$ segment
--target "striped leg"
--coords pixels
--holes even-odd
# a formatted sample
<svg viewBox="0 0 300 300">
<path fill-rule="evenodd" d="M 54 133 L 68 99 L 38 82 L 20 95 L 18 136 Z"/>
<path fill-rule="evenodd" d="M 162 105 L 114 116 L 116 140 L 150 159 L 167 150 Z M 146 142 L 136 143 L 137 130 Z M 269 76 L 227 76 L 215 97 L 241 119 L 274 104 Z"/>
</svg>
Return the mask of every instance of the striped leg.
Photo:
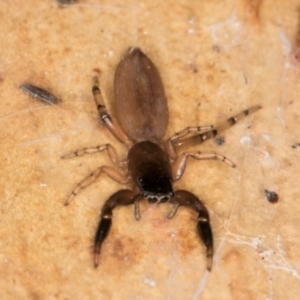
<svg viewBox="0 0 300 300">
<path fill-rule="evenodd" d="M 112 179 L 122 184 L 126 184 L 130 182 L 131 181 L 131 177 L 127 175 L 125 176 L 117 170 L 111 167 L 107 166 L 103 166 L 96 169 L 88 176 L 78 184 L 76 188 L 72 191 L 71 195 L 65 204 L 66 206 L 70 204 L 70 203 L 74 198 L 81 190 L 95 182 L 98 177 L 103 173 L 104 173 Z"/>
<path fill-rule="evenodd" d="M 214 137 L 220 133 L 222 131 L 232 126 L 241 120 L 245 117 L 261 109 L 261 105 L 257 105 L 243 111 L 235 116 L 228 118 L 225 122 L 214 128 L 203 133 L 196 134 L 192 136 L 184 138 L 185 135 L 181 135 L 176 134 L 175 136 L 171 138 L 172 142 L 172 143 L 175 148 L 178 147 L 186 145 L 196 145 L 202 143 L 207 140 Z M 191 127 L 194 128 L 199 128 L 201 129 L 203 127 Z M 182 131 L 184 133 L 186 129 Z M 191 131 L 189 132 L 193 132 L 195 131 Z"/>
<path fill-rule="evenodd" d="M 101 91 L 99 87 L 99 80 L 97 76 L 96 76 L 94 77 L 93 78 L 94 84 L 92 90 L 94 98 L 100 118 L 100 123 L 104 124 L 117 139 L 124 144 L 129 147 L 132 145 L 132 140 L 131 142 L 128 138 L 122 131 L 117 124 L 113 122 L 112 118 L 111 118 L 106 109 Z"/>
<path fill-rule="evenodd" d="M 209 153 L 205 152 L 186 152 L 182 154 L 181 154 L 176 161 L 173 167 L 173 180 L 175 181 L 179 180 L 182 176 L 184 172 L 187 162 L 188 158 L 190 157 L 197 160 L 207 160 L 212 159 L 221 161 L 234 168 L 237 166 L 231 161 L 224 156 L 217 154 L 213 152 Z"/>
</svg>

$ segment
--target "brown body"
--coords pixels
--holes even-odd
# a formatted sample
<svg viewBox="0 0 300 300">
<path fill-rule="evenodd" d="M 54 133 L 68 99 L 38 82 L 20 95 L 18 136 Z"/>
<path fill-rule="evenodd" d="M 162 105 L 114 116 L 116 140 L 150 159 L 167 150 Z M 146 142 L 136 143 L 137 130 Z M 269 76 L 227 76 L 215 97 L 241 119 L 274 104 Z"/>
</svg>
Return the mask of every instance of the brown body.
<svg viewBox="0 0 300 300">
<path fill-rule="evenodd" d="M 198 218 L 196 230 L 207 249 L 207 269 L 211 270 L 213 251 L 213 238 L 209 220 L 208 211 L 198 197 L 187 191 L 181 190 L 173 191 L 172 183 L 181 178 L 184 172 L 188 158 L 199 160 L 206 159 L 216 159 L 224 162 L 232 167 L 236 166 L 223 156 L 213 153 L 188 152 L 178 155 L 176 150 L 181 146 L 198 144 L 217 135 L 219 131 L 231 126 L 245 116 L 258 110 L 261 106 L 256 106 L 242 112 L 234 117 L 228 119 L 218 127 L 188 127 L 165 141 L 163 140 L 168 123 L 169 114 L 162 81 L 157 69 L 150 59 L 138 48 L 130 48 L 125 54 L 116 69 L 114 86 L 115 96 L 115 108 L 118 124 L 113 120 L 106 110 L 98 84 L 98 78 L 94 78 L 93 92 L 101 122 L 111 131 L 114 136 L 128 148 L 127 165 L 128 171 L 126 175 L 109 166 L 102 166 L 94 170 L 89 176 L 79 183 L 66 203 L 69 204 L 79 191 L 92 183 L 103 173 L 123 184 L 131 184 L 133 188 L 120 190 L 113 194 L 104 204 L 102 208 L 100 221 L 95 239 L 94 257 L 94 263 L 97 267 L 102 243 L 107 236 L 112 222 L 112 211 L 116 206 L 135 204 L 135 219 L 140 220 L 139 201 L 147 199 L 149 203 L 162 203 L 168 201 L 174 204 L 172 211 L 167 215 L 169 219 L 175 215 L 178 207 L 183 206 L 191 208 L 197 212 Z M 106 150 L 113 164 L 119 165 L 120 161 L 114 148 L 109 143 L 94 148 L 83 149 L 72 154 L 64 156 L 64 158 L 102 151 Z"/>
<path fill-rule="evenodd" d="M 115 103 L 115 108 L 117 115 L 117 119 L 128 138 L 135 142 L 145 141 L 146 140 L 156 142 L 163 140 L 168 123 L 169 114 L 164 90 L 162 81 L 157 69 L 153 63 L 149 60 L 147 56 L 137 48 L 134 48 L 129 50 L 124 59 L 119 64 L 116 70 L 114 83 Z"/>
</svg>

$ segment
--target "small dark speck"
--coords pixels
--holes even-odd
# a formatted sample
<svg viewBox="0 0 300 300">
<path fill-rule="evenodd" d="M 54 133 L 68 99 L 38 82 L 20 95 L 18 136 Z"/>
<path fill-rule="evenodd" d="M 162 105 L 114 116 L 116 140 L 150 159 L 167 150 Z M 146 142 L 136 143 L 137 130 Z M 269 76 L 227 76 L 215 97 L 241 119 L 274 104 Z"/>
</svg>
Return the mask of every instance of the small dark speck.
<svg viewBox="0 0 300 300">
<path fill-rule="evenodd" d="M 243 71 L 243 73 L 245 84 L 248 84 L 248 80 L 246 75 Z"/>
<path fill-rule="evenodd" d="M 20 86 L 19 88 L 30 96 L 34 98 L 38 99 L 46 103 L 51 104 L 56 104 L 62 100 L 59 98 L 47 91 L 41 88 L 30 84 L 25 83 L 21 85 Z"/>
<path fill-rule="evenodd" d="M 198 69 L 196 65 L 195 64 L 191 64 L 189 65 L 193 73 L 198 73 Z"/>
<path fill-rule="evenodd" d="M 291 146 L 293 149 L 294 149 L 298 147 L 299 145 L 300 147 L 300 143 L 296 143 Z"/>
<path fill-rule="evenodd" d="M 220 51 L 220 47 L 217 45 L 213 45 L 213 48 L 212 46 L 213 51 L 214 51 L 219 53 Z"/>
<path fill-rule="evenodd" d="M 223 145 L 225 142 L 225 137 L 223 136 L 219 136 L 221 137 L 217 137 L 214 141 L 217 145 Z"/>
<path fill-rule="evenodd" d="M 279 199 L 279 197 L 277 193 L 273 192 L 274 191 L 265 190 L 265 194 L 267 198 L 267 200 L 271 203 L 277 203 Z"/>
<path fill-rule="evenodd" d="M 56 0 L 56 2 L 57 2 L 61 5 L 68 5 L 73 4 L 79 1 L 75 0 Z"/>
<path fill-rule="evenodd" d="M 99 68 L 95 68 L 92 70 L 96 73 L 97 73 L 98 76 L 102 75 L 101 74 L 101 70 Z"/>
</svg>

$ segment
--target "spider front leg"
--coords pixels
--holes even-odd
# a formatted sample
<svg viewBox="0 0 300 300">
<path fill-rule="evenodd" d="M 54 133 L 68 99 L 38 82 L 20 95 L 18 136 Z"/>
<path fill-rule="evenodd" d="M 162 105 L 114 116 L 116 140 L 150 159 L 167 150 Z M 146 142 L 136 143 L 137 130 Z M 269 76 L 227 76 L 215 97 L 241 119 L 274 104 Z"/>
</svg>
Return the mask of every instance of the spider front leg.
<svg viewBox="0 0 300 300">
<path fill-rule="evenodd" d="M 211 271 L 213 255 L 213 237 L 211 228 L 210 223 L 208 211 L 204 205 L 200 200 L 200 199 L 193 194 L 187 191 L 183 190 L 177 190 L 174 195 L 170 202 L 174 204 L 173 210 L 168 214 L 167 218 L 169 219 L 173 218 L 176 213 L 179 206 L 183 206 L 192 208 L 198 213 L 197 232 L 207 249 L 207 271 Z"/>
<path fill-rule="evenodd" d="M 175 135 L 175 136 L 171 138 L 174 149 L 181 146 L 190 145 L 188 146 L 196 145 L 202 143 L 207 140 L 212 138 L 219 134 L 222 131 L 234 125 L 241 120 L 250 114 L 251 114 L 257 111 L 262 108 L 260 105 L 257 105 L 245 110 L 234 116 L 227 119 L 226 121 L 215 127 L 211 126 L 212 128 L 209 130 L 203 133 L 198 133 L 192 136 L 185 138 L 183 137 L 188 134 L 179 136 Z M 202 130 L 202 127 L 198 127 L 201 129 L 192 131 L 190 132 L 196 132 Z M 184 133 L 186 129 L 182 131 Z M 197 127 L 192 127 L 195 128 L 199 128 Z"/>
<path fill-rule="evenodd" d="M 101 217 L 96 234 L 95 238 L 94 249 L 94 266 L 97 267 L 99 263 L 99 256 L 102 244 L 104 240 L 107 236 L 111 227 L 112 223 L 112 210 L 117 206 L 121 205 L 125 206 L 130 205 L 134 203 L 135 199 L 133 191 L 124 189 L 117 192 L 112 195 L 104 204 L 101 210 Z"/>
</svg>

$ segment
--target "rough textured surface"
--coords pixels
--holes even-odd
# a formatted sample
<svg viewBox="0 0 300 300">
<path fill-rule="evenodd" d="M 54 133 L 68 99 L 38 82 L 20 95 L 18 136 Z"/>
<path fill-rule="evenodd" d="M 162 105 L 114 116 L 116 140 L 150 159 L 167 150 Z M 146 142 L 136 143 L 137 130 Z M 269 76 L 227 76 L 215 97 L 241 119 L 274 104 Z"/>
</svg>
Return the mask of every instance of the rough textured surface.
<svg viewBox="0 0 300 300">
<path fill-rule="evenodd" d="M 194 299 L 298 299 L 300 291 L 299 227 L 299 169 L 300 147 L 291 147 L 300 142 L 298 127 L 300 122 L 299 81 L 299 1 L 197 1 L 112 1 L 84 0 L 62 8 L 56 1 L 1 1 L 0 36 L 0 134 L 1 138 L 0 167 L 0 299 Z M 175 186 L 192 191 L 205 202 L 210 212 L 215 241 L 215 254 L 212 272 L 206 273 L 205 249 L 196 236 L 194 213 L 183 209 L 169 222 L 165 217 L 171 208 L 167 205 L 155 206 L 142 205 L 142 220 L 135 222 L 132 207 L 116 209 L 111 234 L 104 244 L 98 269 L 93 268 L 92 245 L 101 205 L 120 185 L 104 177 L 80 193 L 69 207 L 62 206 L 77 183 L 99 165 L 109 164 L 105 152 L 61 161 L 60 156 L 79 148 L 111 142 L 123 157 L 126 151 L 97 122 L 97 113 L 91 93 L 93 69 L 100 70 L 102 91 L 111 110 L 114 70 L 127 46 L 140 46 L 159 68 L 164 84 L 170 112 L 170 121 L 167 136 L 189 125 L 207 125 L 214 124 L 255 104 L 261 104 L 264 108 L 224 133 L 225 142 L 221 147 L 212 141 L 195 148 L 204 151 L 215 151 L 228 157 L 237 164 L 236 170 L 216 161 L 190 162 L 183 178 Z M 63 101 L 57 106 L 49 106 L 29 97 L 17 88 L 25 81 L 48 89 Z M 277 204 L 270 204 L 265 197 L 264 189 L 276 192 L 280 196 Z"/>
</svg>

